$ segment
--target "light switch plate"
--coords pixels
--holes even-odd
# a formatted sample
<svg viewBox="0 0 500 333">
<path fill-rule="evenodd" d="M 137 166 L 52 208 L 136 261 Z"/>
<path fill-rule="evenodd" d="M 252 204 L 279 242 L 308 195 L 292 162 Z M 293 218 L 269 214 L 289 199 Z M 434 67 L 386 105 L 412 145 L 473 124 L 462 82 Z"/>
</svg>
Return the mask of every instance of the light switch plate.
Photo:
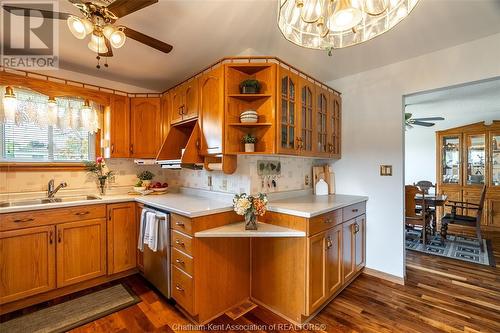
<svg viewBox="0 0 500 333">
<path fill-rule="evenodd" d="M 383 176 L 392 176 L 392 165 L 380 165 L 380 175 Z"/>
</svg>

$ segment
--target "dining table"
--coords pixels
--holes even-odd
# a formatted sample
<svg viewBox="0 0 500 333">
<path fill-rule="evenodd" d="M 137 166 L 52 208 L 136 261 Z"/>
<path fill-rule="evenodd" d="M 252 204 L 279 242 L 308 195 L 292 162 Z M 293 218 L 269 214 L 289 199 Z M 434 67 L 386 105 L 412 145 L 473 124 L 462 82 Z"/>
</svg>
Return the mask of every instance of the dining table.
<svg viewBox="0 0 500 333">
<path fill-rule="evenodd" d="M 425 196 L 421 194 L 415 194 L 415 200 L 416 204 L 422 206 L 424 199 L 425 201 L 425 206 L 430 209 L 429 211 L 432 216 L 432 220 L 431 224 L 433 235 L 437 229 L 437 219 L 436 212 L 438 207 L 444 207 L 445 204 L 448 198 L 448 196 L 444 194 L 426 194 Z"/>
</svg>

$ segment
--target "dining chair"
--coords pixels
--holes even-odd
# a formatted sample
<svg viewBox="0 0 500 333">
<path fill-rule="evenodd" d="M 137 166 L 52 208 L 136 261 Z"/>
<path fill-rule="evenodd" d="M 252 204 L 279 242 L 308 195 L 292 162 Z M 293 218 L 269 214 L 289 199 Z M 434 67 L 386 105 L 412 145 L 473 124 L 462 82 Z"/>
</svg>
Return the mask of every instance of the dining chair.
<svg viewBox="0 0 500 333">
<path fill-rule="evenodd" d="M 435 192 L 436 193 L 437 193 L 436 189 L 436 185 L 430 181 L 422 180 L 415 183 L 413 185 L 418 187 L 420 190 L 424 191 L 426 195 L 428 195 L 431 188 L 434 188 Z"/>
<path fill-rule="evenodd" d="M 430 233 L 430 225 L 431 217 L 428 213 L 426 206 L 425 197 L 425 192 L 420 189 L 416 186 L 412 185 L 405 185 L 405 227 L 408 229 L 414 229 L 415 226 L 422 226 L 422 238 L 423 244 L 427 244 L 427 234 Z M 422 197 L 422 204 L 420 210 L 417 206 L 416 201 L 416 195 L 421 193 Z"/>
<path fill-rule="evenodd" d="M 444 205 L 451 208 L 451 212 L 444 215 L 441 220 L 441 241 L 443 244 L 446 239 L 447 235 L 448 224 L 452 224 L 475 227 L 476 235 L 478 239 L 481 252 L 484 252 L 481 230 L 481 222 L 485 199 L 486 191 L 486 185 L 484 185 L 481 194 L 479 203 L 477 204 L 466 202 L 455 201 L 449 200 L 449 204 Z M 463 212 L 464 209 L 469 210 L 476 210 L 476 216 L 461 215 L 457 215 L 457 208 Z"/>
</svg>

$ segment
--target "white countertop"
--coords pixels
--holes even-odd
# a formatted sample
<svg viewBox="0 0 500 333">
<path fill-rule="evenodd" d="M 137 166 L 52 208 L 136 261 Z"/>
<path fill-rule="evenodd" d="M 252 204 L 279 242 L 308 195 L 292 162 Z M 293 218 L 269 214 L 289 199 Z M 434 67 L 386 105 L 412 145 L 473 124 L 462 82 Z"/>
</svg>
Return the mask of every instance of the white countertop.
<svg viewBox="0 0 500 333">
<path fill-rule="evenodd" d="M 268 206 L 268 210 L 274 212 L 309 218 L 334 210 L 339 209 L 354 204 L 368 200 L 368 197 L 364 196 L 344 195 L 340 194 L 332 195 L 318 196 L 311 194 L 294 197 L 290 197 L 278 200 L 271 200 Z"/>
<path fill-rule="evenodd" d="M 245 237 L 250 237 L 254 238 L 259 237 L 305 237 L 305 232 L 297 230 L 265 223 L 257 222 L 257 230 L 245 230 L 245 222 L 241 222 L 225 225 L 220 227 L 209 229 L 195 233 L 195 237 L 200 238 L 207 238 L 228 237 L 232 238 L 236 237 L 240 238 Z"/>
</svg>

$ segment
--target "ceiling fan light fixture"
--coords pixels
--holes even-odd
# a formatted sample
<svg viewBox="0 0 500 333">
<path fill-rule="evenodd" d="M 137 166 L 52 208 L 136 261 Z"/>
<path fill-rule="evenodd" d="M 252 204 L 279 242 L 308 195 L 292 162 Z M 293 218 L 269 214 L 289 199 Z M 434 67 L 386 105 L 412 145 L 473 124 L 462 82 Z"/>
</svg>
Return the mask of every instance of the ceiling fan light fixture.
<svg viewBox="0 0 500 333">
<path fill-rule="evenodd" d="M 94 33 L 91 37 L 91 40 L 88 44 L 88 48 L 91 50 L 96 53 L 106 53 L 108 52 L 108 48 L 107 48 L 104 36 L 99 36 Z"/>
<path fill-rule="evenodd" d="M 85 18 L 81 18 L 74 16 L 69 16 L 67 20 L 67 24 L 71 33 L 73 34 L 73 36 L 79 39 L 84 39 L 88 34 L 92 32 L 94 28 L 92 22 Z"/>
<path fill-rule="evenodd" d="M 4 115 L 5 121 L 15 121 L 15 114 L 17 106 L 17 99 L 11 86 L 7 86 L 3 97 L 3 101 Z"/>
<path fill-rule="evenodd" d="M 55 98 L 53 97 L 49 97 L 47 104 L 47 121 L 48 125 L 53 126 L 57 125 L 58 113 L 57 102 Z"/>
<path fill-rule="evenodd" d="M 121 48 L 124 44 L 126 40 L 126 36 L 122 29 L 117 29 L 111 34 L 109 38 L 108 38 L 113 48 Z"/>
<path fill-rule="evenodd" d="M 102 30 L 103 35 L 109 40 L 111 39 L 111 35 L 117 30 L 112 24 L 107 24 L 109 25 L 104 26 Z"/>
</svg>

